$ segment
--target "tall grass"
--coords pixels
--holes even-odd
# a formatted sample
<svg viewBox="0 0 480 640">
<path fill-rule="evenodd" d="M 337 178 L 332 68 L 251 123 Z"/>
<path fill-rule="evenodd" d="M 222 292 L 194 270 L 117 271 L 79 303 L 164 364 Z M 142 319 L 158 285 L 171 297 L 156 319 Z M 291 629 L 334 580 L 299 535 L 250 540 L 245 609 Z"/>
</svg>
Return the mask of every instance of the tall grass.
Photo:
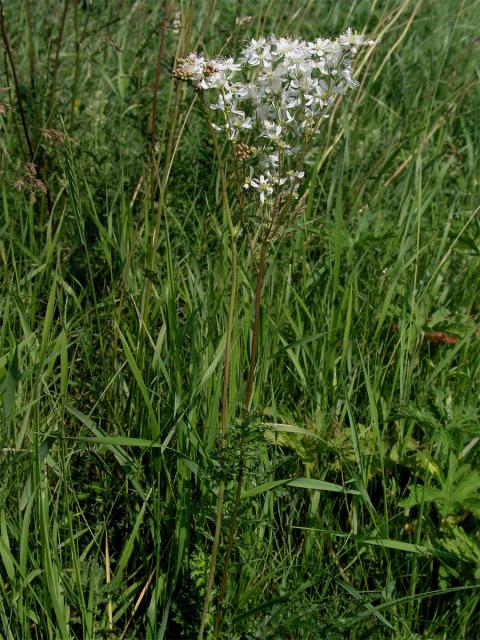
<svg viewBox="0 0 480 640">
<path fill-rule="evenodd" d="M 205 599 L 219 488 L 224 486 L 224 509 L 212 595 L 205 619 L 205 637 L 212 637 L 241 457 L 243 486 L 221 618 L 220 638 L 477 638 L 479 623 L 480 538 L 478 265 L 479 261 L 479 168 L 478 1 L 259 2 L 41 2 L 3 0 L 0 133 L 0 302 L 0 637 L 8 640 L 74 638 L 197 638 Z M 242 238 L 230 354 L 228 437 L 221 452 L 222 368 L 228 333 L 228 301 L 232 264 L 219 165 L 198 100 L 169 76 L 175 58 L 198 47 L 211 55 L 238 51 L 245 39 L 262 34 L 336 35 L 349 25 L 379 40 L 360 65 L 361 88 L 339 103 L 306 161 L 307 177 L 301 217 L 270 260 L 264 277 L 258 360 L 249 421 L 239 420 L 251 336 L 256 274 Z M 219 149 L 228 173 L 227 148 Z M 34 161 L 36 174 L 24 166 Z"/>
</svg>

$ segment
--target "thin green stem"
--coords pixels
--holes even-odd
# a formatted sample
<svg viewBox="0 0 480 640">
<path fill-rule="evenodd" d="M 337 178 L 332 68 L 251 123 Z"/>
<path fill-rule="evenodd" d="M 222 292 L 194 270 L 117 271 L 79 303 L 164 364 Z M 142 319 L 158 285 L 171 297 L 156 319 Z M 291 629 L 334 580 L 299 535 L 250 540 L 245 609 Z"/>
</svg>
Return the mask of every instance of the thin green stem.
<svg viewBox="0 0 480 640">
<path fill-rule="evenodd" d="M 232 555 L 240 502 L 241 500 L 241 493 L 244 473 L 245 455 L 243 439 L 242 438 L 238 473 L 234 504 L 228 538 L 227 547 L 217 603 L 215 616 L 214 629 L 214 640 L 218 640 L 222 613 L 223 604 L 228 577 L 228 569 L 230 560 Z"/>
<path fill-rule="evenodd" d="M 56 101 L 57 87 L 58 71 L 60 64 L 60 54 L 67 14 L 69 7 L 69 0 L 65 0 L 62 15 L 60 21 L 59 31 L 56 43 L 55 55 L 51 81 L 50 94 L 50 110 L 46 125 L 47 130 L 53 122 L 56 108 Z"/>
<path fill-rule="evenodd" d="M 218 638 L 222 614 L 222 610 L 228 577 L 228 570 L 232 554 L 240 504 L 244 473 L 245 456 L 244 439 L 242 438 L 240 445 L 240 457 L 235 496 L 235 500 L 231 519 L 224 565 L 217 604 L 216 610 L 214 630 L 214 640 Z M 246 417 L 248 413 L 253 393 L 257 355 L 261 307 L 261 298 L 265 268 L 268 243 L 266 236 L 262 244 L 257 275 L 257 281 L 255 295 L 255 302 L 251 348 L 249 362 L 249 370 L 246 394 L 243 403 L 243 409 Z"/>
<path fill-rule="evenodd" d="M 35 79 L 36 71 L 35 50 L 33 38 L 33 28 L 32 5 L 32 0 L 25 0 L 25 7 L 27 23 L 28 39 L 28 50 L 30 73 L 30 83 L 32 92 L 35 96 Z"/>
<path fill-rule="evenodd" d="M 170 8 L 167 3 L 162 21 L 162 27 L 157 57 L 156 67 L 153 91 L 151 117 L 150 163 L 150 209 L 152 216 L 155 209 L 155 198 L 158 181 L 158 170 L 156 158 L 158 93 L 159 87 L 161 68 L 163 58 Z M 152 271 L 154 264 L 155 256 L 158 244 L 158 238 L 163 207 L 163 189 L 162 187 L 157 211 L 154 231 L 151 237 L 147 266 Z M 147 278 L 143 294 L 142 307 L 142 314 L 143 322 L 139 334 L 139 338 L 142 338 L 144 334 L 144 327 L 148 327 L 148 320 L 150 304 L 151 290 L 152 285 L 150 278 Z"/>
<path fill-rule="evenodd" d="M 74 72 L 71 92 L 70 109 L 69 131 L 72 132 L 75 124 L 75 116 L 77 112 L 77 98 L 80 80 L 81 64 L 81 56 L 82 44 L 87 34 L 88 25 L 91 14 L 91 4 L 88 5 L 82 33 L 79 32 L 78 15 L 78 0 L 74 0 L 74 21 L 75 43 L 75 55 Z"/>
<path fill-rule="evenodd" d="M 254 318 L 251 348 L 249 363 L 249 371 L 246 394 L 243 404 L 245 411 L 249 410 L 251 399 L 253 392 L 258 344 L 258 337 L 260 322 L 261 302 L 261 298 L 265 268 L 267 248 L 268 242 L 265 238 L 261 248 L 257 279 L 255 298 Z"/>
<path fill-rule="evenodd" d="M 229 384 L 232 337 L 237 290 L 237 256 L 236 233 L 232 218 L 228 196 L 228 188 L 224 166 L 218 141 L 205 105 L 200 94 L 200 100 L 209 128 L 219 166 L 222 188 L 223 204 L 229 230 L 230 240 L 231 268 L 231 275 L 225 349 L 224 354 L 223 378 L 221 410 L 220 458 L 223 463 L 229 412 Z M 211 553 L 209 571 L 203 609 L 198 636 L 198 640 L 202 640 L 204 632 L 212 594 L 217 556 L 219 548 L 221 531 L 225 487 L 225 483 L 222 478 L 219 488 L 216 507 L 216 519 L 214 537 Z"/>
</svg>

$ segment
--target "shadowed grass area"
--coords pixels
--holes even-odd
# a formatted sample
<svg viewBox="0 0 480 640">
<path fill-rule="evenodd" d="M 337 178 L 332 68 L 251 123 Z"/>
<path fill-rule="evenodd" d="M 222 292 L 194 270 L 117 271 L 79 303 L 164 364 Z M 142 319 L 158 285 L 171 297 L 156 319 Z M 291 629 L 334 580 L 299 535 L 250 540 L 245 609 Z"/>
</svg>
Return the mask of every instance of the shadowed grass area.
<svg viewBox="0 0 480 640">
<path fill-rule="evenodd" d="M 479 254 L 480 98 L 478 74 L 478 0 L 233 2 L 17 1 L 3 0 L 2 40 L 5 53 L 0 62 L 0 639 L 197 638 L 206 590 L 219 487 L 225 486 L 225 503 L 214 586 L 204 637 L 211 638 L 240 465 L 243 483 L 219 638 L 472 639 L 478 637 L 480 561 Z M 223 454 L 220 445 L 223 368 L 232 264 L 218 161 L 195 93 L 169 76 L 175 59 L 197 48 L 211 56 L 237 54 L 246 40 L 264 34 L 334 37 L 350 25 L 378 42 L 361 56 L 356 71 L 361 87 L 338 103 L 306 158 L 300 215 L 268 262 L 264 278 L 257 367 L 250 414 L 239 411 L 246 390 L 256 272 L 243 235 L 238 236 L 239 267 L 230 366 L 228 436 Z M 230 176 L 228 148 L 221 149 Z"/>
</svg>

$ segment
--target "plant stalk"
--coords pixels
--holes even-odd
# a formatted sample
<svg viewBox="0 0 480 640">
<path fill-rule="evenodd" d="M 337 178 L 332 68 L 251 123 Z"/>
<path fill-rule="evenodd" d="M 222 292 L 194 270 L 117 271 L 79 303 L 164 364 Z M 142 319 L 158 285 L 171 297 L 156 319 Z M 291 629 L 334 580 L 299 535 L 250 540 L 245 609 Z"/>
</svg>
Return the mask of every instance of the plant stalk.
<svg viewBox="0 0 480 640">
<path fill-rule="evenodd" d="M 231 277 L 224 357 L 222 394 L 221 409 L 220 460 L 224 461 L 225 440 L 228 427 L 229 407 L 229 383 L 232 337 L 237 288 L 237 257 L 236 232 L 233 223 L 228 197 L 228 188 L 224 166 L 218 141 L 205 105 L 200 94 L 200 102 L 209 127 L 219 167 L 222 186 L 223 203 L 230 235 Z M 204 633 L 214 582 L 216 562 L 219 548 L 222 522 L 225 486 L 225 481 L 221 479 L 217 498 L 215 530 L 211 553 L 209 571 L 203 609 L 198 636 L 198 640 L 202 640 Z"/>
<path fill-rule="evenodd" d="M 0 29 L 7 57 L 9 61 L 12 73 L 21 121 L 30 156 L 30 161 L 34 163 L 34 151 L 27 122 L 23 104 L 23 99 L 18 80 L 15 63 L 8 36 L 5 24 L 5 19 L 2 0 L 0 0 Z"/>
<path fill-rule="evenodd" d="M 155 197 L 157 185 L 159 181 L 157 173 L 156 153 L 155 149 L 157 140 L 157 118 L 158 96 L 161 68 L 164 52 L 169 16 L 170 7 L 167 2 L 164 13 L 157 57 L 152 101 L 151 118 L 150 163 L 150 210 L 152 217 L 155 210 Z M 158 243 L 158 236 L 163 205 L 163 193 L 161 193 L 154 230 L 151 239 L 147 261 L 148 269 L 153 269 L 155 255 Z M 151 292 L 151 280 L 147 278 L 143 294 L 142 307 L 142 314 L 143 322 L 140 327 L 139 338 L 144 335 L 144 328 L 148 327 L 148 321 Z"/>
<path fill-rule="evenodd" d="M 246 394 L 244 401 L 244 410 L 248 412 L 250 405 L 251 399 L 253 392 L 254 380 L 257 356 L 258 342 L 258 336 L 260 323 L 261 303 L 261 298 L 265 268 L 267 248 L 267 239 L 265 239 L 262 245 L 258 269 L 257 276 L 257 280 L 255 296 L 255 301 L 254 318 L 251 349 L 249 365 L 249 371 Z"/>
<path fill-rule="evenodd" d="M 244 442 L 243 437 L 240 444 L 240 457 L 234 504 L 228 538 L 227 548 L 217 604 L 214 627 L 214 640 L 219 637 L 219 632 L 222 615 L 222 610 L 228 578 L 228 570 L 233 550 L 237 521 L 241 498 L 241 493 L 244 474 L 245 455 Z M 257 275 L 257 281 L 255 295 L 255 301 L 252 339 L 249 363 L 249 370 L 246 394 L 244 400 L 243 405 L 244 415 L 248 414 L 253 393 L 258 344 L 258 336 L 260 325 L 261 299 L 267 251 L 268 239 L 265 237 L 262 244 Z"/>
</svg>

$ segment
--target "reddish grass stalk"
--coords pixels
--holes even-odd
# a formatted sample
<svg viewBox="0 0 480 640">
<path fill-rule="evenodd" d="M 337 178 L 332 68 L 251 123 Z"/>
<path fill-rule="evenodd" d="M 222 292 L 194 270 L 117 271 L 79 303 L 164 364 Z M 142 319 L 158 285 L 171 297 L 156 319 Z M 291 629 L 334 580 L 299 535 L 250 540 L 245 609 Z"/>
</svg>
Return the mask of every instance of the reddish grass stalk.
<svg viewBox="0 0 480 640">
<path fill-rule="evenodd" d="M 156 168 L 155 153 L 156 140 L 157 122 L 158 90 L 159 86 L 161 67 L 162 62 L 169 17 L 169 6 L 167 4 L 162 22 L 162 26 L 158 51 L 152 101 L 151 120 L 151 196 L 152 212 L 154 208 L 154 205 Z"/>
<path fill-rule="evenodd" d="M 29 152 L 31 162 L 34 162 L 34 152 L 29 130 L 23 105 L 23 99 L 18 80 L 15 63 L 10 45 L 5 23 L 5 18 L 2 0 L 0 0 L 0 29 L 5 50 L 10 65 L 15 88 L 15 92 L 17 100 L 23 129 Z"/>
<path fill-rule="evenodd" d="M 50 88 L 50 111 L 47 123 L 46 128 L 49 129 L 53 120 L 55 112 L 58 70 L 60 65 L 60 53 L 63 36 L 69 5 L 69 0 L 65 0 L 62 15 L 60 21 L 59 31 L 56 43 L 55 55 Z"/>
<path fill-rule="evenodd" d="M 26 0 L 25 5 L 26 9 L 26 13 L 29 45 L 28 46 L 29 59 L 30 73 L 30 83 L 32 92 L 35 96 L 35 79 L 36 73 L 35 66 L 35 53 L 33 39 L 33 29 L 32 6 L 32 0 Z"/>
<path fill-rule="evenodd" d="M 157 183 L 160 181 L 157 175 L 157 168 L 155 148 L 156 147 L 157 119 L 158 93 L 160 80 L 161 66 L 163 58 L 170 9 L 168 1 L 165 8 L 160 36 L 153 91 L 151 115 L 150 170 L 150 212 L 152 216 L 155 209 L 155 196 Z M 147 264 L 149 269 L 153 269 L 155 253 L 158 241 L 158 237 L 162 208 L 162 198 L 160 198 L 154 230 L 151 239 Z M 148 324 L 149 309 L 151 290 L 151 280 L 147 278 L 143 294 L 142 309 L 142 314 L 143 322 L 140 327 L 139 337 L 142 337 Z"/>
</svg>

